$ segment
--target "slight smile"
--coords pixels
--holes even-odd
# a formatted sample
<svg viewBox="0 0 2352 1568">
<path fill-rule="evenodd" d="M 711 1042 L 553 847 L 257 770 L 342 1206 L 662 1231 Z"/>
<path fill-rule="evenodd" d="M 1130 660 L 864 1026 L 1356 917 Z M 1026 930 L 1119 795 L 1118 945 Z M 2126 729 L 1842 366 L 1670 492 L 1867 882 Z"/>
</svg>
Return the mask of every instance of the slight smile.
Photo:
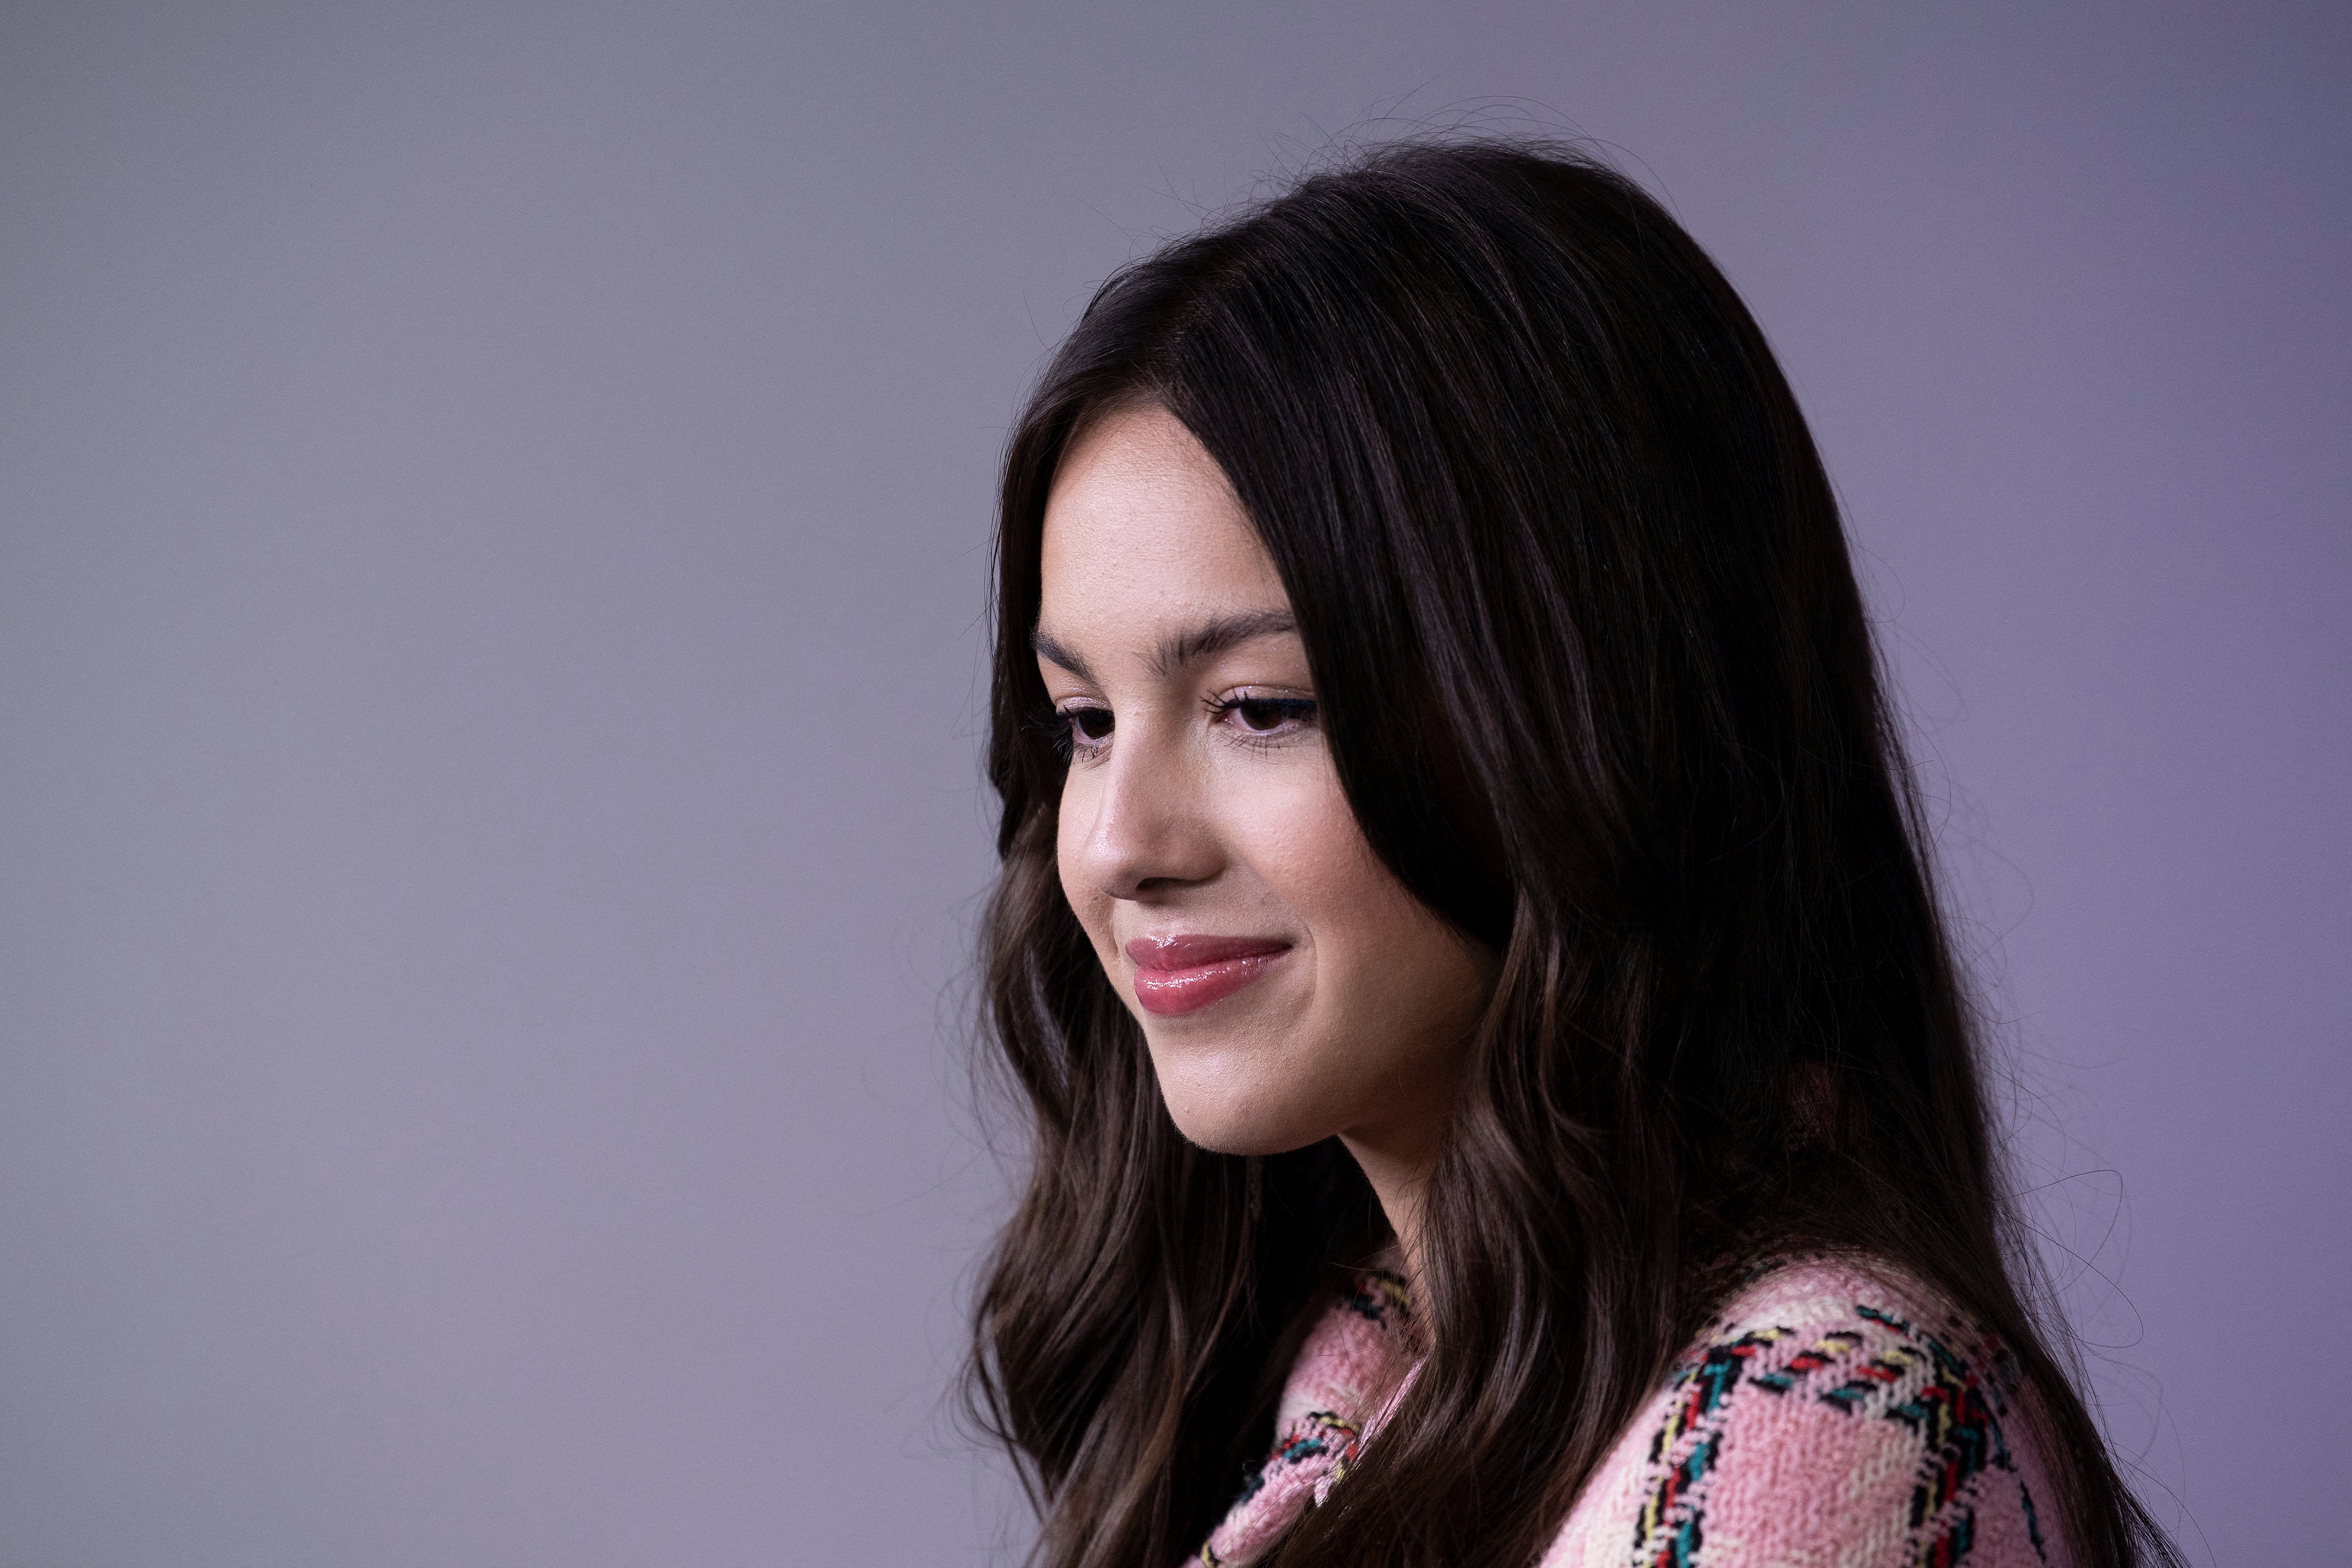
<svg viewBox="0 0 2352 1568">
<path fill-rule="evenodd" d="M 1246 986 L 1290 949 L 1290 943 L 1277 940 L 1197 935 L 1181 935 L 1160 938 L 1139 938 L 1127 943 L 1124 952 L 1136 967 L 1134 984 L 1138 1002 L 1146 1011 L 1161 1016 L 1187 1014 L 1204 1008 Z"/>
</svg>

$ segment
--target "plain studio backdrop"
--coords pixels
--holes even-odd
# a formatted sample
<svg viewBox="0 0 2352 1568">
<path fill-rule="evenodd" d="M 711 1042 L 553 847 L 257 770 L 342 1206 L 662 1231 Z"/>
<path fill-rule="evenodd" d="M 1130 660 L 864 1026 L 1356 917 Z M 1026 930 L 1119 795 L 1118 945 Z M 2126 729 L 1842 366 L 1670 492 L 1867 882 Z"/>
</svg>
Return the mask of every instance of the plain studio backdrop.
<svg viewBox="0 0 2352 1568">
<path fill-rule="evenodd" d="M 2339 6 L 1354 5 L 14 4 L 0 12 L 0 1554 L 5 1568 L 481 1568 L 1003 1562 L 1024 1539 L 1009 1483 L 949 1418 L 966 1289 L 1005 1190 L 969 1109 L 960 986 L 991 843 L 977 755 L 992 471 L 1021 392 L 1108 269 L 1352 138 L 1460 123 L 1584 134 L 1663 196 L 1740 287 L 1780 353 L 1826 452 L 1916 725 L 1969 945 L 1996 1011 L 2023 1163 L 2117 1444 L 2195 1559 L 2252 1564 L 2340 1552 L 2347 1468 L 2335 1361 L 2347 1301 L 2352 1035 L 2347 467 L 2352 467 L 2352 12 Z"/>
</svg>

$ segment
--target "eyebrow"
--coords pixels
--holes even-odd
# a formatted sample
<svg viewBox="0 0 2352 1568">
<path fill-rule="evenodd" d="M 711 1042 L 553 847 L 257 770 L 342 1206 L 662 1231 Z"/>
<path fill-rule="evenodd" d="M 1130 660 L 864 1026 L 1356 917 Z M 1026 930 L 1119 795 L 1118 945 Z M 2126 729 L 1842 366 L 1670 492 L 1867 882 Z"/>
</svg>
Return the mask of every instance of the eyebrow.
<svg viewBox="0 0 2352 1568">
<path fill-rule="evenodd" d="M 1155 676 L 1163 679 L 1182 667 L 1208 659 L 1247 642 L 1263 637 L 1297 634 L 1297 626 L 1294 615 L 1287 609 L 1248 612 L 1217 617 L 1164 637 L 1154 653 L 1152 667 Z M 1034 653 L 1091 684 L 1099 684 L 1083 658 L 1040 628 L 1033 631 L 1029 641 Z"/>
<path fill-rule="evenodd" d="M 1077 676 L 1090 686 L 1099 685 L 1093 673 L 1082 658 L 1071 651 L 1041 629 L 1034 629 L 1029 639 L 1033 653 L 1057 667 Z"/>
</svg>

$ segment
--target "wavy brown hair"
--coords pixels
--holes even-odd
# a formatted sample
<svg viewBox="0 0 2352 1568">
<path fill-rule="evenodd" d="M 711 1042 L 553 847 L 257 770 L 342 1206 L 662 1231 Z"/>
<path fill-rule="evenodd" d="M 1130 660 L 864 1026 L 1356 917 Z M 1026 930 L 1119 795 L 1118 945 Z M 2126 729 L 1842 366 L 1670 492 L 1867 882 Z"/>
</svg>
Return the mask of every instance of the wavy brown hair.
<svg viewBox="0 0 2352 1568">
<path fill-rule="evenodd" d="M 1220 463 L 1269 551 L 1296 610 L 1337 773 L 1369 843 L 1415 897 L 1499 955 L 1499 973 L 1427 1195 L 1419 1305 L 1433 1347 L 1403 1404 L 1345 1481 L 1280 1542 L 1279 1563 L 1519 1568 L 1536 1558 L 1589 1473 L 1747 1262 L 1794 1247 L 1854 1248 L 1937 1285 L 2008 1342 L 2032 1381 L 2080 1560 L 2103 1566 L 2171 1558 L 2125 1486 L 2026 1292 L 2032 1264 L 1994 1153 L 1969 1005 L 1931 883 L 1926 838 L 1824 468 L 1790 389 L 1748 310 L 1693 239 L 1631 181 L 1560 149 L 1481 143 L 1388 147 L 1126 268 L 1104 286 L 1043 377 L 1008 445 L 998 539 L 990 777 L 1002 800 L 1001 872 L 982 938 L 990 1035 L 1030 1108 L 1028 1187 L 992 1257 L 976 1307 L 973 1404 L 1032 1485 L 1043 1568 L 1144 1568 L 1178 1562 L 1210 1531 L 1265 1437 L 1282 1372 L 1335 1267 L 1361 1259 L 1384 1234 L 1369 1186 L 1336 1142 L 1261 1159 L 1192 1147 L 1165 1112 L 1144 1043 L 1059 891 L 1054 839 L 1065 764 L 1038 721 L 1048 704 L 1028 642 L 1039 611 L 1042 519 L 1058 460 L 1090 417 L 1141 400 L 1165 405 Z"/>
</svg>

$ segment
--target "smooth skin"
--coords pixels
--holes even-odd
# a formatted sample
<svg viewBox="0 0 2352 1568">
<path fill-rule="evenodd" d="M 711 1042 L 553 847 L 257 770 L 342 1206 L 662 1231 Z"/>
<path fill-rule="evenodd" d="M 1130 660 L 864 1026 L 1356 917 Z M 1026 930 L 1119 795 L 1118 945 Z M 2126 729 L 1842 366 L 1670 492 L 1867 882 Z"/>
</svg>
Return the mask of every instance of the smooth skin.
<svg viewBox="0 0 2352 1568">
<path fill-rule="evenodd" d="M 1062 461 L 1047 501 L 1043 541 L 1038 666 L 1072 752 L 1057 823 L 1060 881 L 1112 983 L 1141 1026 L 1171 1116 L 1188 1140 L 1221 1152 L 1269 1155 L 1339 1136 L 1365 1171 L 1418 1277 L 1420 1194 L 1442 1142 L 1471 1033 L 1493 984 L 1494 957 L 1413 899 L 1370 849 L 1342 792 L 1319 722 L 1307 656 L 1274 563 L 1215 460 L 1171 414 L 1149 405 L 1101 416 Z M 1129 944 L 1173 937 L 1242 937 L 1285 947 L 1236 992 L 1197 1010 L 1171 1016 L 1139 1005 Z"/>
</svg>

